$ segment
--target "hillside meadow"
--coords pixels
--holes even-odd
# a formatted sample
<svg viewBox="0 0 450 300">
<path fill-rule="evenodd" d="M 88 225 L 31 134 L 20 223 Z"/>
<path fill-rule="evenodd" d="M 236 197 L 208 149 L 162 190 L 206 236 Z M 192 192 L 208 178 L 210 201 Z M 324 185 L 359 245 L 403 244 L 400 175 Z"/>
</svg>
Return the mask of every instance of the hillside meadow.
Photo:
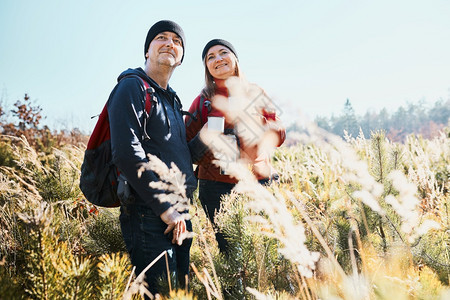
<svg viewBox="0 0 450 300">
<path fill-rule="evenodd" d="M 225 204 L 217 221 L 230 238 L 233 256 L 226 260 L 219 254 L 213 231 L 196 196 L 190 204 L 190 217 L 194 225 L 189 289 L 175 289 L 168 278 L 162 278 L 161 283 L 167 290 L 166 299 L 450 299 L 450 222 L 449 218 L 450 128 L 445 128 L 432 140 L 410 134 L 403 143 L 394 143 L 388 140 L 382 131 L 341 139 L 313 126 L 309 126 L 300 132 L 290 132 L 291 146 L 282 146 L 273 153 L 273 163 L 281 178 L 267 186 L 259 185 L 246 166 L 238 163 L 229 168 L 240 181 L 233 194 L 225 198 Z M 129 262 L 121 237 L 117 209 L 95 208 L 85 200 L 78 186 L 85 142 L 66 143 L 46 152 L 37 151 L 25 137 L 1 136 L 0 145 L 0 299 L 140 299 L 145 289 Z M 168 186 L 180 184 L 177 170 L 159 169 L 159 174 Z M 181 200 L 183 194 L 180 190 L 177 195 Z"/>
</svg>

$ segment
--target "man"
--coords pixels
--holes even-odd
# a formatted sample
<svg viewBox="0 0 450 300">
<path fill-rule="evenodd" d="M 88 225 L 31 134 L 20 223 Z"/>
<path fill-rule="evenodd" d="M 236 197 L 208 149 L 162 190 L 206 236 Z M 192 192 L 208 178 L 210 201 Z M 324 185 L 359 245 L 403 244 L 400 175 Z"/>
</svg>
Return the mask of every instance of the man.
<svg viewBox="0 0 450 300">
<path fill-rule="evenodd" d="M 163 20 L 156 23 L 149 29 L 144 47 L 145 67 L 125 70 L 118 78 L 119 82 L 111 93 L 108 103 L 113 161 L 131 188 L 131 198 L 121 199 L 122 204 L 120 218 L 122 234 L 133 265 L 136 266 L 136 274 L 140 274 L 142 270 L 166 249 L 168 253 L 170 273 L 177 280 L 180 287 L 184 287 L 184 280 L 189 270 L 189 251 L 192 239 L 180 240 L 184 232 L 193 230 L 190 221 L 186 220 L 167 202 L 160 201 L 156 196 L 164 191 L 154 189 L 149 186 L 150 182 L 160 180 L 152 170 L 146 170 L 138 177 L 138 171 L 143 163 L 148 162 L 147 154 L 157 155 L 168 167 L 173 161 L 186 177 L 186 194 L 190 198 L 197 184 L 187 143 L 180 102 L 174 90 L 169 87 L 168 82 L 173 72 L 182 62 L 184 56 L 185 36 L 180 26 L 172 21 Z M 159 278 L 167 279 L 165 258 L 163 257 L 145 273 L 149 291 L 153 294 L 159 292 L 157 282 Z M 151 115 L 146 120 L 145 113 L 145 90 L 139 77 L 149 83 L 156 90 L 153 94 L 157 101 L 152 102 Z M 144 132 L 149 137 L 144 137 Z"/>
</svg>

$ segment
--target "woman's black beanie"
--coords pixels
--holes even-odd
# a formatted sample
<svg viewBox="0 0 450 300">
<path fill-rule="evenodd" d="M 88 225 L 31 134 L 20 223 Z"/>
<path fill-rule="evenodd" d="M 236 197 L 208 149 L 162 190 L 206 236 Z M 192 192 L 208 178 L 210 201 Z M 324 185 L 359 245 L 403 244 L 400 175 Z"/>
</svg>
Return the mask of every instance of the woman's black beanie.
<svg viewBox="0 0 450 300">
<path fill-rule="evenodd" d="M 202 53 L 202 60 L 203 62 L 207 53 L 210 48 L 217 45 L 221 45 L 226 47 L 238 58 L 237 54 L 232 44 L 229 42 L 225 40 L 221 39 L 214 39 L 210 41 L 205 45 L 205 46 Z"/>
<path fill-rule="evenodd" d="M 185 43 L 185 36 L 183 31 L 181 27 L 176 23 L 172 21 L 168 20 L 161 20 L 154 24 L 149 30 L 145 41 L 144 50 L 144 58 L 151 42 L 159 33 L 166 31 L 172 32 L 177 34 L 181 39 L 182 40 L 183 54 L 181 61 L 182 62 L 184 57 Z"/>
</svg>

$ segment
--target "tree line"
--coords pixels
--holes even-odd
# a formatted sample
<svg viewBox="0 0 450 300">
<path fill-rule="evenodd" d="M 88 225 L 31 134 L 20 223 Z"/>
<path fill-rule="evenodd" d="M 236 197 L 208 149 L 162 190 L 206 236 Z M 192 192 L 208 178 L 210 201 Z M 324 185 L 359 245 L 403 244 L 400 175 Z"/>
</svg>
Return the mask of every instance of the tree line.
<svg viewBox="0 0 450 300">
<path fill-rule="evenodd" d="M 412 103 L 399 107 L 395 112 L 391 113 L 385 108 L 378 112 L 368 111 L 363 115 L 356 115 L 349 98 L 345 103 L 341 113 L 330 117 L 318 116 L 314 120 L 317 125 L 331 133 L 343 137 L 345 132 L 353 137 L 359 136 L 361 130 L 367 137 L 372 132 L 383 130 L 388 139 L 395 142 L 403 142 L 408 134 L 416 134 L 426 138 L 431 138 L 435 136 L 445 127 L 450 125 L 450 98 L 446 100 L 440 99 L 428 108 L 423 101 Z M 16 101 L 13 109 L 8 110 L 0 100 L 0 134 L 19 137 L 24 135 L 31 145 L 38 149 L 48 152 L 50 148 L 67 142 L 75 144 L 88 138 L 77 129 L 69 131 L 52 131 L 46 126 L 41 126 L 40 121 L 44 118 L 42 114 L 42 108 L 26 94 L 24 98 Z M 300 130 L 295 123 L 287 128 L 287 132 Z"/>
<path fill-rule="evenodd" d="M 319 127 L 339 136 L 344 136 L 345 132 L 353 137 L 357 137 L 361 130 L 367 137 L 372 132 L 383 130 L 389 140 L 402 143 L 409 134 L 415 134 L 423 136 L 425 138 L 431 138 L 437 135 L 441 129 L 449 125 L 450 111 L 450 99 L 446 100 L 441 99 L 435 102 L 431 107 L 427 107 L 423 101 L 415 103 L 409 103 L 405 106 L 401 106 L 391 114 L 385 107 L 378 112 L 368 111 L 363 115 L 356 114 L 349 99 L 347 99 L 344 105 L 342 112 L 337 116 L 333 115 L 330 117 L 316 117 L 315 122 Z"/>
</svg>

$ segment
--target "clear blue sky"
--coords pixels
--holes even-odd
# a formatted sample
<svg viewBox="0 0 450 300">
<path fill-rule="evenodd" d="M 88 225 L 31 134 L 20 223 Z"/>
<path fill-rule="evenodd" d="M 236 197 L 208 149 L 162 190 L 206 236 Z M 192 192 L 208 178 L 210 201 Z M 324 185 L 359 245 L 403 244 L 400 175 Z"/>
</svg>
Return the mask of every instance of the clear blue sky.
<svg viewBox="0 0 450 300">
<path fill-rule="evenodd" d="M 299 111 L 313 118 L 318 115 L 327 116 L 340 114 L 347 97 L 360 115 L 370 109 L 377 111 L 384 107 L 392 111 L 409 102 L 424 100 L 428 103 L 450 98 L 450 1 L 428 0 L 370 1 L 366 0 L 230 1 L 87 1 L 42 1 L 2 0 L 0 4 L 0 84 L 2 105 L 9 107 L 27 92 L 41 106 L 51 128 L 80 128 L 89 133 L 95 123 L 90 117 L 99 113 L 116 82 L 117 75 L 127 68 L 143 66 L 143 45 L 148 28 L 159 19 L 171 19 L 180 24 L 185 32 L 187 41 L 184 63 L 175 71 L 170 83 L 180 96 L 185 107 L 189 106 L 203 85 L 203 68 L 200 55 L 204 45 L 212 38 L 224 38 L 234 44 L 247 79 L 260 85 L 273 97 L 283 110 L 282 117 L 286 124 L 299 117 Z"/>
</svg>

